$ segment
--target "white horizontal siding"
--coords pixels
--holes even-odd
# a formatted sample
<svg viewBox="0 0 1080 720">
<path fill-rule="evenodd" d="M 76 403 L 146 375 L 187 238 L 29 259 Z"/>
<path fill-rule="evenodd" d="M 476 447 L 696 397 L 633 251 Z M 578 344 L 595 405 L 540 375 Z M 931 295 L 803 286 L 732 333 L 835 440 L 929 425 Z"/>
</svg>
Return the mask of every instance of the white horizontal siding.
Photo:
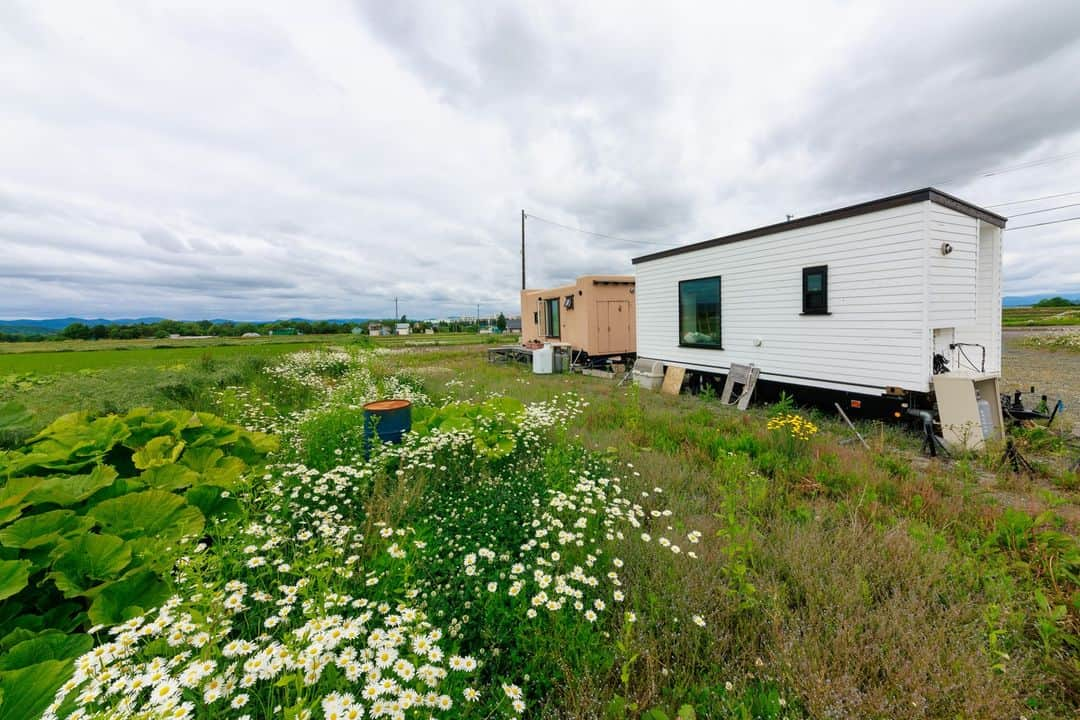
<svg viewBox="0 0 1080 720">
<path fill-rule="evenodd" d="M 929 362 L 925 348 L 924 288 L 927 236 L 924 210 L 927 203 L 918 203 L 636 264 L 637 341 L 639 355 L 699 369 L 727 370 L 731 363 L 755 363 L 767 379 L 872 393 L 893 385 L 916 391 L 928 391 Z M 680 347 L 678 343 L 678 281 L 721 275 L 721 329 L 723 350 Z M 802 316 L 802 268 L 828 264 L 828 316 Z"/>
<path fill-rule="evenodd" d="M 1002 300 L 1001 275 L 1002 234 L 1001 230 L 987 223 L 979 223 L 976 293 L 976 315 L 974 323 L 957 327 L 956 341 L 983 345 L 986 349 L 986 372 L 1001 373 L 1001 304 Z M 980 354 L 977 348 L 968 352 L 969 357 L 976 361 Z"/>
<path fill-rule="evenodd" d="M 928 294 L 929 298 L 928 317 L 931 328 L 961 327 L 974 325 L 976 318 L 976 286 L 978 255 L 977 219 L 930 202 L 928 222 L 928 248 L 929 256 L 928 279 Z M 944 242 L 952 246 L 951 254 L 943 255 L 941 251 Z"/>
</svg>

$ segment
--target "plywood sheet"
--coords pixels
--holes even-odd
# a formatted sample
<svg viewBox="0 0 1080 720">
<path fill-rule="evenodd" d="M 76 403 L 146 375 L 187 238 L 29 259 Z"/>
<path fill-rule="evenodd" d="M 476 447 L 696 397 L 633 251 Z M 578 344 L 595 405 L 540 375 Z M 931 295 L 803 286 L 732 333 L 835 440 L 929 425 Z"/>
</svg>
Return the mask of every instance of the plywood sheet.
<svg viewBox="0 0 1080 720">
<path fill-rule="evenodd" d="M 684 381 L 686 372 L 686 368 L 675 366 L 668 366 L 660 392 L 671 395 L 676 395 L 680 394 L 682 385 Z"/>
<path fill-rule="evenodd" d="M 948 446 L 975 450 L 983 445 L 982 427 L 977 402 L 974 383 L 971 378 L 952 374 L 934 375 L 933 383 L 942 431 L 942 436 Z"/>
</svg>

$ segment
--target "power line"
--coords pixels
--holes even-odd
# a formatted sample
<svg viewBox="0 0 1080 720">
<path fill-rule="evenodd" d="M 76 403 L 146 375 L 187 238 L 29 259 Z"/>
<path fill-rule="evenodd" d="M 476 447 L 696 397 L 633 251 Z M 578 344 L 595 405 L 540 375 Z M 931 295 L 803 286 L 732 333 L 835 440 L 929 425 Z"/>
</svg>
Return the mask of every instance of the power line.
<svg viewBox="0 0 1080 720">
<path fill-rule="evenodd" d="M 1080 216 L 1067 218 L 1044 222 L 1008 228 L 1006 229 L 1011 232 L 1017 230 L 1056 224 L 1066 222 L 1080 220 Z"/>
<path fill-rule="evenodd" d="M 1016 213 L 1009 216 L 1010 218 L 1049 212 L 1066 208 L 1080 206 L 1080 203 L 1073 203 L 1069 204 L 1063 205 L 1037 210 L 1029 211 L 1021 213 Z"/>
<path fill-rule="evenodd" d="M 1000 207 L 1008 205 L 1021 204 L 1038 201 L 1080 194 L 1080 191 L 1075 191 L 1071 192 L 1068 192 L 1028 199 L 997 203 L 984 205 L 984 207 L 990 208 L 995 207 Z"/>
<path fill-rule="evenodd" d="M 1038 166 L 1074 157 L 1080 156 L 1080 151 L 1077 151 L 1056 156 L 1052 156 L 1004 167 L 976 173 L 973 177 L 976 179 L 979 178 L 989 177 Z M 968 179 L 968 176 L 959 176 L 932 184 L 935 185 L 942 185 L 951 184 L 957 181 Z"/>
<path fill-rule="evenodd" d="M 609 235 L 586 230 L 556 222 L 533 214 L 526 214 L 527 218 L 540 221 L 544 223 L 572 231 L 592 236 L 616 241 L 622 243 L 654 247 L 663 243 L 630 240 Z M 665 246 L 674 246 L 670 244 L 662 244 Z"/>
</svg>

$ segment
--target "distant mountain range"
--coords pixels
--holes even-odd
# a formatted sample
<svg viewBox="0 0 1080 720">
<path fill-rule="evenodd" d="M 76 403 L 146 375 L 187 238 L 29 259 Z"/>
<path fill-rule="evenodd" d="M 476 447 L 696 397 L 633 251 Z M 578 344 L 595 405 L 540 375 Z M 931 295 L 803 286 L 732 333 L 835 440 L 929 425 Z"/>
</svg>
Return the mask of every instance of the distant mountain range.
<svg viewBox="0 0 1080 720">
<path fill-rule="evenodd" d="M 1067 299 L 1074 302 L 1080 302 L 1080 293 L 1049 293 L 1045 294 L 1020 296 L 1007 296 L 1003 298 L 1003 307 L 1020 307 L 1033 305 L 1039 301 L 1047 298 L 1060 297 Z"/>
<path fill-rule="evenodd" d="M 102 325 L 126 325 L 144 323 L 155 323 L 167 318 L 159 317 L 118 318 L 114 319 L 66 317 L 62 318 L 0 320 L 0 332 L 30 334 L 56 334 L 69 325 L 75 323 L 82 323 L 89 326 Z M 1043 299 L 1053 297 L 1062 297 L 1080 303 L 1080 293 L 1045 293 L 1036 295 L 1008 296 L 1003 298 L 1003 307 L 1016 307 L 1029 306 Z M 251 322 L 257 325 L 274 322 L 313 322 L 322 320 L 295 317 L 270 320 L 233 320 L 218 318 L 210 320 L 215 324 Z M 367 323 L 372 318 L 333 318 L 325 321 L 335 323 Z"/>
<path fill-rule="evenodd" d="M 152 324 L 167 319 L 160 317 L 120 318 L 115 319 L 66 317 L 64 318 L 0 320 L 0 332 L 30 334 L 56 334 L 71 324 L 80 323 L 88 326 L 105 325 Z M 217 318 L 210 321 L 215 324 L 222 324 L 248 322 L 258 325 L 275 322 L 319 322 L 323 319 L 314 320 L 303 318 L 282 318 L 271 320 L 233 320 Z M 354 324 L 368 322 L 371 318 L 344 318 L 324 320 L 333 323 L 350 323 Z"/>
</svg>

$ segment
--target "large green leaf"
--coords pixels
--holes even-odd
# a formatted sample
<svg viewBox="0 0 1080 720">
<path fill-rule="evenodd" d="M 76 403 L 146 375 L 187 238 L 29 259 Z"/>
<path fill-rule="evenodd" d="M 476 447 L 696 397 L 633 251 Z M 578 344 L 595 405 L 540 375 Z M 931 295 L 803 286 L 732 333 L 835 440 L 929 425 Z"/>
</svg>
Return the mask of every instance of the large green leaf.
<svg viewBox="0 0 1080 720">
<path fill-rule="evenodd" d="M 24 499 L 37 485 L 41 481 L 37 478 L 12 478 L 0 487 L 0 526 L 18 517 L 24 508 L 31 504 Z"/>
<path fill-rule="evenodd" d="M 98 491 L 112 484 L 117 476 L 116 470 L 109 465 L 99 465 L 87 474 L 42 478 L 23 499 L 35 505 L 54 504 L 64 507 L 69 507 L 84 501 Z"/>
<path fill-rule="evenodd" d="M 133 450 L 144 446 L 154 438 L 165 436 L 179 438 L 181 430 L 193 422 L 198 423 L 197 419 L 192 412 L 183 410 L 157 411 L 147 408 L 136 408 L 123 417 L 131 433 L 125 441 L 125 445 Z"/>
<path fill-rule="evenodd" d="M 263 462 L 267 455 L 277 450 L 279 443 L 276 437 L 265 433 L 251 432 L 244 431 L 236 440 L 231 449 L 232 454 L 249 465 L 254 466 Z"/>
<path fill-rule="evenodd" d="M 153 467 L 143 471 L 138 479 L 151 488 L 172 491 L 182 489 L 197 484 L 200 480 L 200 474 L 185 466 L 176 464 L 169 464 Z"/>
<path fill-rule="evenodd" d="M 49 660 L 15 670 L 0 672 L 0 720 L 28 720 L 39 717 L 53 700 L 56 692 L 60 687 L 73 673 L 73 664 L 67 660 Z"/>
<path fill-rule="evenodd" d="M 143 470 L 151 468 L 156 468 L 175 463 L 185 448 L 186 443 L 170 436 L 160 436 L 152 439 L 134 453 L 132 459 L 136 468 Z"/>
<path fill-rule="evenodd" d="M 118 578 L 131 560 L 131 548 L 124 540 L 114 535 L 88 533 L 82 535 L 59 548 L 60 554 L 54 562 L 50 573 L 46 577 L 51 578 L 66 598 L 85 594 L 101 582 Z"/>
<path fill-rule="evenodd" d="M 93 638 L 86 634 L 68 634 L 53 630 L 48 630 L 13 645 L 8 652 L 0 656 L 0 671 L 10 671 L 30 666 L 48 660 L 64 660 L 77 657 L 89 651 L 93 645 Z"/>
<path fill-rule="evenodd" d="M 198 509 L 187 504 L 182 497 L 160 490 L 147 490 L 103 501 L 89 510 L 88 514 L 98 521 L 105 531 L 126 539 L 147 536 L 161 538 L 176 538 L 200 533 L 204 525 L 204 517 Z"/>
<path fill-rule="evenodd" d="M 111 584 L 99 593 L 89 608 L 88 617 L 95 624 L 114 625 L 142 614 L 164 603 L 170 595 L 169 586 L 152 571 L 139 571 L 122 580 Z"/>
<path fill-rule="evenodd" d="M 244 461 L 237 457 L 226 457 L 217 462 L 216 466 L 207 469 L 202 473 L 201 483 L 216 485 L 228 489 L 235 488 L 249 468 Z"/>
<path fill-rule="evenodd" d="M 190 447 L 179 461 L 181 464 L 199 473 L 203 473 L 217 465 L 219 461 L 225 457 L 224 452 L 220 449 L 212 446 Z"/>
<path fill-rule="evenodd" d="M 28 516 L 14 522 L 0 531 L 0 544 L 7 547 L 27 550 L 59 543 L 67 536 L 82 532 L 93 526 L 93 520 L 79 516 L 72 510 L 54 510 L 47 512 Z"/>
<path fill-rule="evenodd" d="M 225 517 L 237 517 L 241 511 L 240 505 L 236 499 L 225 495 L 225 489 L 212 485 L 199 485 L 188 490 L 185 496 L 189 504 L 199 508 L 206 518 Z"/>
<path fill-rule="evenodd" d="M 28 585 L 29 571 L 31 564 L 28 560 L 0 560 L 0 601 L 16 594 Z"/>
<path fill-rule="evenodd" d="M 206 446 L 219 447 L 235 443 L 245 432 L 238 426 L 231 424 L 219 417 L 209 413 L 197 413 L 195 417 L 197 424 L 193 424 L 182 431 L 182 437 L 190 447 L 202 447 Z"/>
<path fill-rule="evenodd" d="M 108 452 L 130 434 L 122 419 L 112 414 L 91 421 L 87 413 L 73 413 L 61 417 L 28 441 L 23 458 L 7 469 L 13 474 L 21 474 L 31 470 L 46 470 L 74 472 L 93 464 L 100 464 Z"/>
</svg>

